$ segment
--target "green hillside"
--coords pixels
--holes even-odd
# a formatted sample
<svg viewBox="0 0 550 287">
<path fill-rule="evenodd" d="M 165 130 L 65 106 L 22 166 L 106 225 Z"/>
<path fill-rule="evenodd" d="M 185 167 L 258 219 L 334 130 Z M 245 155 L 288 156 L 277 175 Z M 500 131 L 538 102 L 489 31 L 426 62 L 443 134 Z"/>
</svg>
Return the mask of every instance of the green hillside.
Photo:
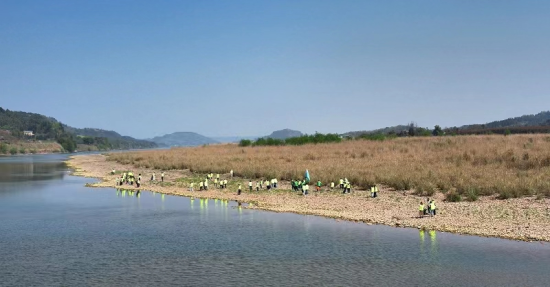
<svg viewBox="0 0 550 287">
<path fill-rule="evenodd" d="M 10 137 L 20 140 L 33 141 L 54 141 L 59 143 L 65 151 L 72 152 L 76 150 L 78 145 L 84 145 L 93 146 L 101 150 L 140 148 L 150 148 L 158 146 L 155 143 L 122 136 L 115 132 L 96 129 L 77 129 L 66 125 L 58 121 L 54 118 L 34 113 L 30 113 L 18 111 L 11 111 L 0 107 L 0 130 L 6 131 L 10 133 Z M 25 135 L 23 131 L 30 131 L 34 134 L 31 136 Z"/>
</svg>

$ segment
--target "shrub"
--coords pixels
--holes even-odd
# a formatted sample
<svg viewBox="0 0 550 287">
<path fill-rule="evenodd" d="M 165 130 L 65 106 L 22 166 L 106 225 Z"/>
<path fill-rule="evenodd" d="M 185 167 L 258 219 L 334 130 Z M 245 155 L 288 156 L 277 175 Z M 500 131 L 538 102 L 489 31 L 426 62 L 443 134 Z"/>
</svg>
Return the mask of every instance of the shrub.
<svg viewBox="0 0 550 287">
<path fill-rule="evenodd" d="M 13 155 L 17 154 L 17 148 L 15 147 L 11 147 L 9 151 L 11 155 Z"/>
<path fill-rule="evenodd" d="M 247 139 L 243 139 L 239 142 L 239 146 L 244 147 L 250 146 L 252 143 L 252 141 Z"/>
<path fill-rule="evenodd" d="M 469 201 L 477 201 L 479 196 L 477 190 L 473 188 L 468 188 L 467 191 L 466 195 L 466 199 Z"/>
<path fill-rule="evenodd" d="M 9 153 L 8 152 L 8 146 L 6 144 L 2 143 L 0 145 L 0 153 L 5 154 Z"/>
<path fill-rule="evenodd" d="M 31 149 L 28 151 L 32 154 L 36 154 L 37 153 L 36 149 Z"/>
<path fill-rule="evenodd" d="M 445 201 L 452 202 L 461 202 L 462 200 L 462 196 L 456 192 L 455 191 L 451 191 L 446 194 Z"/>
<path fill-rule="evenodd" d="M 27 153 L 26 152 L 25 148 L 21 147 L 19 150 L 19 153 L 23 154 Z"/>
</svg>

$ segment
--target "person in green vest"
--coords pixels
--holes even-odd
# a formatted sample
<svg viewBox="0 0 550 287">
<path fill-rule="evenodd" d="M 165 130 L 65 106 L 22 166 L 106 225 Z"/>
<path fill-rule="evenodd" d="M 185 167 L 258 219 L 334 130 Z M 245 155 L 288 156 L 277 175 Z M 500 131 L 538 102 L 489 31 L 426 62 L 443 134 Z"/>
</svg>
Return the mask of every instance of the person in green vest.
<svg viewBox="0 0 550 287">
<path fill-rule="evenodd" d="M 322 184 L 323 183 L 319 180 L 318 179 L 316 186 L 316 191 L 319 192 L 321 188 Z"/>
<path fill-rule="evenodd" d="M 240 195 L 241 193 L 241 189 L 242 187 L 240 183 L 238 186 L 238 190 L 237 195 Z"/>
<path fill-rule="evenodd" d="M 431 216 L 435 216 L 436 214 L 436 210 L 435 201 L 433 198 L 430 203 L 430 214 Z"/>
<path fill-rule="evenodd" d="M 274 183 L 274 186 L 272 187 L 277 188 L 278 181 L 277 178 L 275 178 L 273 179 Z"/>
<path fill-rule="evenodd" d="M 422 201 L 421 200 L 419 207 L 419 218 L 422 218 L 424 214 L 424 205 Z"/>
<path fill-rule="evenodd" d="M 194 183 L 190 183 L 190 189 L 188 190 L 193 191 L 195 190 L 193 190 L 194 188 Z"/>
<path fill-rule="evenodd" d="M 272 189 L 271 188 L 270 182 L 266 179 L 265 183 L 267 191 L 268 190 Z"/>
<path fill-rule="evenodd" d="M 205 184 L 201 181 L 200 180 L 199 186 L 199 190 L 202 191 L 203 189 L 203 184 Z"/>
<path fill-rule="evenodd" d="M 343 189 L 344 187 L 344 182 L 342 178 L 341 179 L 340 177 L 339 182 L 340 189 Z"/>
<path fill-rule="evenodd" d="M 259 191 L 260 189 L 260 181 L 256 181 L 256 191 Z"/>
<path fill-rule="evenodd" d="M 332 182 L 330 184 L 330 189 L 333 190 L 335 186 L 335 184 L 336 183 Z"/>
<path fill-rule="evenodd" d="M 250 179 L 248 184 L 249 188 L 249 191 L 252 192 L 253 186 L 253 184 L 251 180 Z"/>
<path fill-rule="evenodd" d="M 224 189 L 228 188 L 227 187 L 228 181 L 226 178 L 224 181 Z"/>
<path fill-rule="evenodd" d="M 378 188 L 376 184 L 375 185 L 371 187 L 371 195 L 374 199 L 375 198 L 377 197 L 378 189 Z"/>
<path fill-rule="evenodd" d="M 162 172 L 161 175 L 161 182 L 165 181 L 164 180 L 164 172 Z"/>
</svg>

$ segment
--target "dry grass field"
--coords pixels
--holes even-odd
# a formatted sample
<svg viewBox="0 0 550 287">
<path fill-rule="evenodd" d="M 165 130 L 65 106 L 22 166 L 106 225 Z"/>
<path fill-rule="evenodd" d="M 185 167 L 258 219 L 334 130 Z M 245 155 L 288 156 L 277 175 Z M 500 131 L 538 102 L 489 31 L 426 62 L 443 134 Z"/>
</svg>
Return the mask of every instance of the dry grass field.
<svg viewBox="0 0 550 287">
<path fill-rule="evenodd" d="M 384 185 L 396 190 L 414 190 L 417 195 L 432 195 L 436 192 L 444 193 L 448 201 L 477 200 L 478 196 L 497 195 L 503 199 L 528 195 L 540 198 L 550 196 L 550 135 L 539 134 L 537 135 L 515 135 L 505 136 L 499 135 L 399 138 L 383 141 L 352 140 L 334 144 L 324 144 L 297 146 L 259 147 L 243 147 L 233 144 L 186 148 L 178 148 L 110 154 L 108 159 L 123 164 L 130 164 L 139 168 L 150 168 L 166 170 L 188 170 L 199 173 L 227 173 L 233 169 L 236 176 L 247 178 L 277 178 L 282 180 L 301 179 L 306 168 L 310 171 L 312 181 L 320 180 L 325 184 L 332 181 L 337 182 L 340 178 L 347 177 L 355 188 L 366 188 L 375 183 Z"/>
</svg>

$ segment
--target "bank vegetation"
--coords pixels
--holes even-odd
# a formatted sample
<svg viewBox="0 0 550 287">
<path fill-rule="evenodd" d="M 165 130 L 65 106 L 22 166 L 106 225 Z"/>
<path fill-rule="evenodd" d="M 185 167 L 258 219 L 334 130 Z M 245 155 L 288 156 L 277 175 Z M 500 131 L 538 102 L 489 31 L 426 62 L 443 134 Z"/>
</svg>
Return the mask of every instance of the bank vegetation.
<svg viewBox="0 0 550 287">
<path fill-rule="evenodd" d="M 513 198 L 525 196 L 550 197 L 550 135 L 538 135 L 493 135 L 442 137 L 407 137 L 376 141 L 363 139 L 357 140 L 346 140 L 338 143 L 274 146 L 256 146 L 244 147 L 233 144 L 207 146 L 191 148 L 174 148 L 167 150 L 153 150 L 111 154 L 109 160 L 138 167 L 168 170 L 188 170 L 201 173 L 226 173 L 234 169 L 235 175 L 247 178 L 275 178 L 286 180 L 302 178 L 305 170 L 309 170 L 313 182 L 319 180 L 324 183 L 335 182 L 345 177 L 352 183 L 353 187 L 365 189 L 374 184 L 381 184 L 398 191 L 414 190 L 416 194 L 430 196 L 437 192 L 444 193 L 448 201 L 477 200 L 479 196 L 497 195 L 501 199 Z"/>
</svg>

